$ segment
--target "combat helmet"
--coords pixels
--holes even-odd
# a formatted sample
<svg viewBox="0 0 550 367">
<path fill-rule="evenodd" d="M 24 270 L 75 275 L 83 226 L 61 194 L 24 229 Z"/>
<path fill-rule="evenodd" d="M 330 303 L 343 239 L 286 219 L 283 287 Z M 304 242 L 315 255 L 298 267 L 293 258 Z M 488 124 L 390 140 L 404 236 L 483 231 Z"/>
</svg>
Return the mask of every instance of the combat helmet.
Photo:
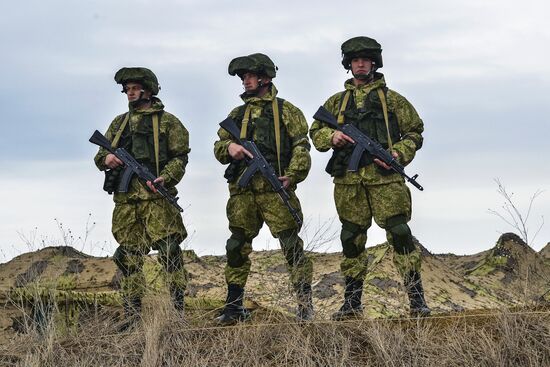
<svg viewBox="0 0 550 367">
<path fill-rule="evenodd" d="M 351 67 L 351 60 L 356 57 L 366 57 L 370 59 L 374 62 L 376 68 L 380 68 L 383 66 L 382 55 L 381 56 L 382 50 L 381 45 L 375 40 L 371 38 L 363 36 L 357 36 L 346 41 L 341 45 L 342 57 L 342 64 L 348 71 Z"/>
<path fill-rule="evenodd" d="M 278 69 L 273 62 L 267 55 L 260 53 L 255 53 L 247 56 L 241 56 L 233 59 L 229 64 L 228 69 L 228 73 L 233 76 L 237 75 L 242 78 L 243 74 L 247 72 L 251 72 L 260 75 L 265 75 L 271 78 L 275 78 L 276 72 Z"/>
<path fill-rule="evenodd" d="M 146 89 L 151 91 L 152 95 L 156 95 L 159 93 L 160 87 L 158 80 L 155 74 L 149 69 L 142 67 L 123 67 L 115 74 L 114 79 L 117 84 L 121 84 L 123 85 L 129 82 L 134 82 L 139 83 Z"/>
</svg>

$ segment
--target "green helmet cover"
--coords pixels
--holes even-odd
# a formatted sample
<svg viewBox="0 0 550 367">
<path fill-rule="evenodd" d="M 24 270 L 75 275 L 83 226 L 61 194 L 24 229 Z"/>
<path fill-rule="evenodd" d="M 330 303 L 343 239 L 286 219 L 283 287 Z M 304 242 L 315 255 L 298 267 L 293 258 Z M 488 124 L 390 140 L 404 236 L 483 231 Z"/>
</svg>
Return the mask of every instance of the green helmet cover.
<svg viewBox="0 0 550 367">
<path fill-rule="evenodd" d="M 375 64 L 377 68 L 381 68 L 383 66 L 382 55 L 381 56 L 382 50 L 381 45 L 374 39 L 363 36 L 359 36 L 350 39 L 344 42 L 341 47 L 342 55 L 342 64 L 348 71 L 351 67 L 351 60 L 356 57 L 365 57 L 371 59 Z"/>
<path fill-rule="evenodd" d="M 114 79 L 117 84 L 121 84 L 123 85 L 129 82 L 134 82 L 142 84 L 143 87 L 151 91 L 153 95 L 157 95 L 159 93 L 160 87 L 158 80 L 155 74 L 149 69 L 142 67 L 123 67 L 115 74 Z"/>
<path fill-rule="evenodd" d="M 267 55 L 260 53 L 255 53 L 247 56 L 241 56 L 233 59 L 229 64 L 228 69 L 228 73 L 233 76 L 237 74 L 240 78 L 245 72 L 250 72 L 254 73 L 258 75 L 265 75 L 271 78 L 275 78 L 276 72 L 278 69 L 273 62 Z"/>
</svg>

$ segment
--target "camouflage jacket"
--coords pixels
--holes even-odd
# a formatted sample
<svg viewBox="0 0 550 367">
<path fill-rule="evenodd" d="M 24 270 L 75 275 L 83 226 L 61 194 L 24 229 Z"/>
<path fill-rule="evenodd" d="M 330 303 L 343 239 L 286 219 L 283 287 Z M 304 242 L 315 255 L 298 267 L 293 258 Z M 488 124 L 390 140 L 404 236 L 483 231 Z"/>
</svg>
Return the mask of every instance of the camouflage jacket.
<svg viewBox="0 0 550 367">
<path fill-rule="evenodd" d="M 188 160 L 189 146 L 189 136 L 188 132 L 178 118 L 164 110 L 164 106 L 158 98 L 154 97 L 151 108 L 143 110 L 135 110 L 130 108 L 130 116 L 127 128 L 130 132 L 130 135 L 133 139 L 138 131 L 143 130 L 145 124 L 150 121 L 152 115 L 162 112 L 159 122 L 159 130 L 160 154 L 162 162 L 160 174 L 159 176 L 164 178 L 165 185 L 173 195 L 178 194 L 175 185 L 183 178 Z M 161 198 L 160 194 L 154 194 L 146 187 L 145 183 L 140 182 L 135 176 L 131 181 L 128 193 L 114 193 L 114 202 L 125 202 L 137 200 L 149 200 Z M 126 114 L 122 114 L 114 118 L 105 135 L 108 140 L 112 141 L 120 128 Z M 100 148 L 94 159 L 97 167 L 102 171 L 107 169 L 104 162 L 106 157 L 109 153 L 106 149 Z M 153 169 L 152 173 L 156 176 L 156 172 Z M 131 148 L 128 153 L 132 154 Z M 152 141 L 152 131 L 150 139 Z"/>
<path fill-rule="evenodd" d="M 307 122 L 303 114 L 299 109 L 289 102 L 284 100 L 282 110 L 280 114 L 282 123 L 284 123 L 291 142 L 291 157 L 287 168 L 284 170 L 283 175 L 289 177 L 291 182 L 291 189 L 295 189 L 297 184 L 306 178 L 311 166 L 310 149 L 309 140 L 307 136 L 308 128 Z M 271 105 L 278 92 L 274 85 L 273 85 L 270 91 L 262 97 L 240 95 L 244 102 L 251 105 L 251 121 L 259 117 L 266 103 Z M 228 132 L 221 128 L 218 131 L 219 140 L 214 143 L 214 153 L 217 160 L 223 164 L 229 164 L 232 160 L 228 152 L 228 146 L 234 141 Z M 253 178 L 249 187 L 258 192 L 264 192 L 273 190 L 270 185 L 258 172 Z M 239 188 L 236 182 L 230 182 L 229 187 L 231 194 L 241 192 L 248 188 Z M 229 116 L 235 119 L 242 106 L 238 106 L 232 110 Z M 288 152 L 280 152 L 283 154 Z"/>
<path fill-rule="evenodd" d="M 388 110 L 393 112 L 397 118 L 401 139 L 393 143 L 393 150 L 399 154 L 398 161 L 405 166 L 410 163 L 414 157 L 417 150 L 421 148 L 423 141 L 422 133 L 424 129 L 423 122 L 410 102 L 393 90 L 387 89 L 387 100 Z M 380 168 L 374 163 L 361 168 L 356 172 L 348 172 L 343 176 L 334 178 L 334 183 L 343 184 L 353 184 L 361 182 L 368 184 L 380 184 L 404 180 L 398 173 L 381 173 Z M 315 120 L 310 129 L 309 133 L 316 150 L 323 152 L 333 148 L 331 140 L 335 130 L 322 122 Z M 372 91 L 386 86 L 383 75 L 378 73 L 379 78 L 370 83 L 356 87 L 351 78 L 344 83 L 346 91 L 351 91 L 357 108 L 361 108 L 366 96 Z M 338 92 L 328 99 L 323 106 L 335 116 L 337 117 L 344 92 Z"/>
</svg>

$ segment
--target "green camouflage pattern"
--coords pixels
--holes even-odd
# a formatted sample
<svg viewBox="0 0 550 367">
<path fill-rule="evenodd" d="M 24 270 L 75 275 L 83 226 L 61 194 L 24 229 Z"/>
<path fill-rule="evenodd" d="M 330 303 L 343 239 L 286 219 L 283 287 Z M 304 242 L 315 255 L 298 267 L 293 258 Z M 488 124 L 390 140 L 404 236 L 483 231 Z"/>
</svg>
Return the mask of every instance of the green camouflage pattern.
<svg viewBox="0 0 550 367">
<path fill-rule="evenodd" d="M 151 192 L 144 183 L 133 177 L 127 193 L 114 193 L 115 206 L 112 219 L 112 234 L 119 245 L 133 255 L 125 256 L 123 264 L 137 270 L 121 281 L 123 293 L 130 295 L 143 295 L 145 280 L 142 272 L 143 258 L 151 249 L 158 250 L 162 254 L 166 245 L 165 240 L 169 238 L 176 241 L 178 245 L 187 237 L 187 232 L 183 223 L 181 215 L 170 203 L 159 194 Z M 166 186 L 171 194 L 177 196 L 177 191 L 175 186 L 184 176 L 189 151 L 189 134 L 181 122 L 173 115 L 164 111 L 159 122 L 159 134 L 164 138 L 159 140 L 167 145 L 159 149 L 167 153 L 167 160 L 159 176 L 164 178 Z M 153 98 L 151 107 L 147 109 L 133 109 L 130 103 L 130 117 L 128 124 L 131 135 L 136 133 L 145 119 L 164 110 L 162 102 L 157 98 Z M 185 288 L 187 281 L 187 274 L 182 264 L 177 270 L 167 275 L 168 283 L 178 287 Z M 109 127 L 105 135 L 109 142 L 113 140 L 121 125 L 125 114 L 116 117 Z M 94 159 L 97 167 L 101 170 L 108 169 L 105 165 L 105 158 L 109 152 L 101 147 Z M 162 261 L 161 255 L 158 261 Z"/>
<path fill-rule="evenodd" d="M 176 208 L 171 205 L 168 201 L 163 199 L 138 201 L 134 203 L 115 203 L 112 221 L 112 232 L 115 239 L 119 244 L 125 246 L 129 249 L 142 253 L 154 243 L 170 236 L 174 236 L 178 238 L 180 243 L 187 237 L 187 233 L 183 223 L 181 215 Z"/>
<path fill-rule="evenodd" d="M 235 182 L 229 184 L 230 197 L 227 204 L 227 215 L 229 222 L 229 227 L 242 229 L 248 241 L 241 247 L 241 254 L 246 260 L 245 264 L 239 267 L 226 266 L 225 270 L 226 282 L 244 287 L 250 270 L 250 260 L 248 256 L 252 250 L 251 240 L 256 237 L 265 221 L 273 236 L 277 238 L 281 232 L 294 229 L 299 232 L 299 228 L 286 207 L 265 178 L 259 172 L 252 179 L 248 187 L 242 188 Z M 291 205 L 299 211 L 299 216 L 303 217 L 299 201 L 294 191 L 297 184 L 305 179 L 311 167 L 311 160 L 309 152 L 309 141 L 307 136 L 308 126 L 303 113 L 296 107 L 285 99 L 281 113 L 282 120 L 292 141 L 291 159 L 288 167 L 283 174 L 291 179 L 291 186 L 289 190 Z M 303 282 L 311 283 L 312 275 L 312 261 L 304 254 L 299 259 L 295 259 L 294 265 L 289 267 L 290 276 L 292 284 Z M 251 105 L 251 120 L 260 116 L 265 104 L 271 104 L 278 92 L 273 85 L 271 90 L 262 97 L 242 95 L 243 100 Z M 227 149 L 230 143 L 234 142 L 228 132 L 221 128 L 218 131 L 219 140 L 214 143 L 214 155 L 223 164 L 230 164 L 230 157 Z M 281 247 L 287 258 L 296 252 L 303 253 L 303 240 L 297 235 L 296 239 L 292 245 L 285 244 L 280 240 Z M 235 119 L 238 108 L 229 113 Z"/>
<path fill-rule="evenodd" d="M 355 244 L 361 255 L 355 258 L 344 258 L 341 264 L 341 269 L 344 275 L 359 279 L 363 279 L 367 272 L 364 249 L 367 239 L 366 233 L 372 224 L 372 218 L 380 228 L 387 229 L 386 223 L 387 219 L 399 215 L 404 215 L 409 222 L 411 215 L 411 198 L 409 188 L 402 182 L 396 182 L 380 185 L 368 185 L 364 183 L 358 184 L 335 184 L 334 191 L 334 197 L 337 211 L 340 219 L 359 225 L 365 231 L 355 239 Z M 417 249 L 407 255 L 401 255 L 394 251 L 394 262 L 401 274 L 405 274 L 410 270 L 420 270 L 420 253 Z M 388 243 L 393 246 L 392 236 L 387 232 Z"/>
<path fill-rule="evenodd" d="M 382 50 L 381 45 L 375 40 L 371 38 L 362 36 L 354 37 L 346 41 L 341 45 L 341 49 L 343 57 L 342 64 L 346 69 L 350 69 L 350 63 L 352 58 L 361 56 L 368 57 L 375 62 L 377 68 L 383 67 L 382 54 L 381 56 Z"/>
<path fill-rule="evenodd" d="M 186 289 L 188 281 L 188 274 L 183 265 L 183 255 L 181 251 L 171 254 L 169 248 L 172 245 L 179 246 L 181 239 L 177 237 L 171 237 L 167 240 L 161 240 L 154 242 L 150 245 L 146 245 L 139 248 L 136 246 L 123 246 L 131 249 L 119 260 L 125 268 L 131 269 L 131 274 L 124 276 L 121 280 L 121 285 L 122 293 L 130 298 L 142 298 L 146 291 L 147 284 L 145 275 L 143 270 L 144 264 L 144 257 L 148 254 L 151 249 L 159 252 L 157 259 L 164 269 L 162 275 L 167 286 L 171 289 Z"/>
<path fill-rule="evenodd" d="M 281 112 L 281 119 L 285 124 L 288 133 L 292 141 L 292 154 L 289 165 L 282 174 L 289 177 L 293 188 L 299 183 L 303 181 L 307 176 L 311 167 L 311 160 L 309 151 L 310 147 L 309 140 L 307 136 L 308 130 L 307 122 L 304 115 L 299 109 L 289 102 L 285 100 L 283 103 L 283 108 Z M 251 120 L 257 118 L 261 115 L 264 105 L 268 103 L 271 104 L 276 97 L 278 92 L 273 84 L 270 92 L 261 97 L 241 95 L 243 101 L 251 105 Z M 217 160 L 223 164 L 230 164 L 230 157 L 228 151 L 228 147 L 230 143 L 234 142 L 228 132 L 221 127 L 218 131 L 219 140 L 214 143 L 214 153 Z M 268 192 L 272 191 L 271 185 L 258 173 L 253 178 L 249 187 L 256 192 Z M 237 182 L 229 184 L 230 195 L 238 194 L 247 190 L 250 188 L 239 188 Z M 228 116 L 235 118 L 240 107 L 236 107 Z"/>
<path fill-rule="evenodd" d="M 241 56 L 233 59 L 230 63 L 228 67 L 228 73 L 233 76 L 237 74 L 240 78 L 245 72 L 250 72 L 254 73 L 258 75 L 265 75 L 271 78 L 275 78 L 276 74 L 277 68 L 271 59 L 267 55 L 260 53 L 256 53 L 246 56 Z"/>
<path fill-rule="evenodd" d="M 168 160 L 164 167 L 161 171 L 159 176 L 164 178 L 165 182 L 165 187 L 169 188 L 170 193 L 175 196 L 177 192 L 175 185 L 180 182 L 184 175 L 187 162 L 187 157 L 190 151 L 189 144 L 189 134 L 187 130 L 179 120 L 173 115 L 168 112 L 164 111 L 159 122 L 159 135 L 164 135 L 167 146 L 160 148 L 168 153 Z M 134 202 L 138 200 L 153 200 L 162 198 L 161 194 L 156 194 L 151 191 L 135 177 L 131 181 L 128 193 L 115 193 L 114 197 L 114 201 L 118 203 L 130 202 Z M 151 108 L 142 110 L 135 110 L 130 105 L 130 118 L 128 123 L 131 133 L 135 133 L 146 116 L 159 113 L 165 109 L 162 103 L 158 98 L 152 98 L 153 102 Z M 125 114 L 121 114 L 115 118 L 104 135 L 109 141 L 113 140 L 123 121 Z M 106 149 L 100 148 L 94 159 L 96 166 L 102 171 L 108 169 L 105 165 L 105 158 L 109 153 Z"/>
<path fill-rule="evenodd" d="M 423 141 L 422 133 L 424 129 L 423 122 L 414 108 L 406 99 L 390 88 L 387 93 L 387 101 L 388 109 L 396 114 L 401 134 L 401 140 L 393 143 L 393 150 L 399 154 L 398 161 L 405 166 L 410 163 L 415 156 L 417 150 L 421 148 Z M 334 178 L 334 183 L 347 184 L 356 184 L 362 182 L 372 185 L 403 181 L 402 177 L 396 173 L 382 175 L 376 165 L 372 164 L 361 168 L 356 172 L 348 172 L 343 176 Z M 315 120 L 311 126 L 309 134 L 315 147 L 318 151 L 325 152 L 332 148 L 331 139 L 335 130 L 322 122 Z M 353 92 L 353 98 L 358 109 L 362 108 L 365 98 L 372 90 L 386 86 L 383 75 L 376 73 L 381 77 L 373 82 L 356 87 L 353 83 L 353 78 L 345 81 L 345 89 Z M 337 117 L 343 92 L 338 92 L 327 100 L 323 106 Z"/>
<path fill-rule="evenodd" d="M 246 238 L 251 239 L 256 237 L 265 222 L 274 237 L 278 238 L 281 232 L 291 229 L 300 230 L 287 208 L 275 192 L 255 192 L 251 189 L 239 194 L 231 195 L 228 201 L 226 211 L 230 228 L 239 228 L 243 230 Z M 252 242 L 246 242 L 241 248 L 241 254 L 246 260 L 245 264 L 236 268 L 226 265 L 225 272 L 227 284 L 234 284 L 244 287 L 250 270 L 251 263 L 248 256 L 252 251 Z M 296 259 L 294 266 L 288 266 L 292 284 L 298 284 L 305 281 L 311 283 L 313 266 L 311 260 L 304 254 L 300 259 Z M 292 246 L 285 246 L 279 238 L 279 242 L 286 258 L 296 252 L 303 253 L 303 241 L 299 236 L 296 241 Z M 299 217 L 303 218 L 300 203 L 294 191 L 288 191 L 291 197 L 290 202 L 293 207 L 298 210 Z"/>
<path fill-rule="evenodd" d="M 158 80 L 155 74 L 149 69 L 142 67 L 124 67 L 117 72 L 114 77 L 116 84 L 124 84 L 128 82 L 138 82 L 142 84 L 142 86 L 150 90 L 154 96 L 159 93 L 160 88 Z"/>
<path fill-rule="evenodd" d="M 344 275 L 363 280 L 368 270 L 364 250 L 367 239 L 366 231 L 372 224 L 373 217 L 377 225 L 386 230 L 386 219 L 403 214 L 408 222 L 411 217 L 411 197 L 410 192 L 402 177 L 396 173 L 385 173 L 375 164 L 370 164 L 354 172 L 346 171 L 345 175 L 333 179 L 334 185 L 334 198 L 336 207 L 340 220 L 350 222 L 360 226 L 365 231 L 355 238 L 354 243 L 360 255 L 354 258 L 344 258 L 341 264 L 341 269 Z M 396 114 L 401 134 L 401 140 L 393 143 L 393 150 L 399 154 L 398 161 L 405 166 L 412 161 L 417 150 L 421 148 L 423 141 L 422 133 L 424 129 L 422 121 L 413 106 L 403 97 L 393 90 L 388 89 L 387 96 L 388 109 Z M 377 73 L 377 79 L 364 85 L 355 86 L 352 79 L 345 81 L 345 90 L 353 92 L 353 99 L 358 109 L 363 108 L 365 98 L 369 92 L 386 86 L 383 74 Z M 325 152 L 332 148 L 331 139 L 335 131 L 325 123 L 315 120 L 310 129 L 310 136 L 315 147 L 318 151 Z M 401 255 L 394 251 L 393 261 L 402 276 L 410 270 L 420 271 L 421 262 L 420 252 L 417 247 L 412 253 Z M 323 106 L 337 117 L 343 93 L 339 92 L 329 98 Z M 393 245 L 391 235 L 386 231 L 389 244 Z"/>
</svg>

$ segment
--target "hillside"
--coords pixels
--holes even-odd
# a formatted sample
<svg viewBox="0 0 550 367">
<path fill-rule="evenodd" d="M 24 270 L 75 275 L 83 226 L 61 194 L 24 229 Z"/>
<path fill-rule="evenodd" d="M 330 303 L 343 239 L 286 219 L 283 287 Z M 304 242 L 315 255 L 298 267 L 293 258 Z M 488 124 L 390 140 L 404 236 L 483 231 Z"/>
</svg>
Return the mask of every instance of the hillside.
<svg viewBox="0 0 550 367">
<path fill-rule="evenodd" d="M 539 254 L 527 246 L 514 234 L 503 234 L 494 248 L 475 255 L 433 255 L 424 249 L 423 269 L 422 273 L 427 301 L 435 314 L 471 310 L 488 309 L 531 304 L 545 293 L 550 277 L 550 267 Z M 4 309 L 0 312 L 1 338 L 9 338 L 14 335 L 23 310 L 28 310 L 37 299 L 47 297 L 56 299 L 61 311 L 78 318 L 78 313 L 73 311 L 85 305 L 120 310 L 119 283 L 120 275 L 111 259 L 88 256 L 69 247 L 50 247 L 34 252 L 24 254 L 0 266 L 0 300 Z M 366 317 L 371 318 L 405 316 L 408 312 L 408 302 L 398 274 L 392 262 L 392 250 L 386 243 L 368 249 L 370 272 L 365 284 L 364 300 Z M 247 286 L 247 306 L 291 314 L 296 303 L 290 292 L 284 258 L 280 251 L 262 251 L 251 254 L 252 269 Z M 225 259 L 222 255 L 197 257 L 192 250 L 185 250 L 185 265 L 191 277 L 186 300 L 188 306 L 200 312 L 209 312 L 208 322 L 216 314 L 210 311 L 222 306 L 226 291 L 223 273 Z M 309 253 L 314 262 L 313 294 L 317 320 L 327 319 L 342 303 L 344 281 L 339 272 L 341 253 Z M 147 258 L 145 266 L 149 300 L 158 297 L 167 297 L 159 265 L 154 254 Z"/>
</svg>

